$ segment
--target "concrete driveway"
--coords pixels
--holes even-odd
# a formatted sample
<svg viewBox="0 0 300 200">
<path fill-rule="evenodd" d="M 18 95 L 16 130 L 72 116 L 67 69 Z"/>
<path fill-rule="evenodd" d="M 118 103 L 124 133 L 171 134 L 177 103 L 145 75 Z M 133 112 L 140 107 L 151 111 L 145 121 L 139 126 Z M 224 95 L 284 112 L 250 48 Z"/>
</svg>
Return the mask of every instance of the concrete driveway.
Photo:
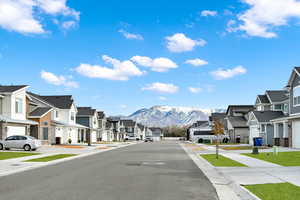
<svg viewBox="0 0 300 200">
<path fill-rule="evenodd" d="M 111 151 L 61 163 L 16 174 L 0 178 L 0 199 L 29 200 L 65 200 L 80 200 L 84 199 L 93 200 L 187 200 L 214 200 L 218 199 L 215 189 L 205 176 L 176 142 L 158 142 L 156 143 L 143 143 L 118 149 Z"/>
</svg>

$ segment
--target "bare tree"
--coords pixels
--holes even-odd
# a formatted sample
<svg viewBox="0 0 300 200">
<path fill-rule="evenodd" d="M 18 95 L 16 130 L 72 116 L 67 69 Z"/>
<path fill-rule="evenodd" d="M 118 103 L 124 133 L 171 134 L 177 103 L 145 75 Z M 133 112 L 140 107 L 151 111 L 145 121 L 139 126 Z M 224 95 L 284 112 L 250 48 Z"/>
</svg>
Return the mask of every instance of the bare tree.
<svg viewBox="0 0 300 200">
<path fill-rule="evenodd" d="M 219 151 L 220 139 L 220 135 L 223 135 L 224 133 L 224 125 L 219 121 L 221 120 L 215 119 L 213 121 L 213 130 L 214 136 L 215 134 L 217 138 L 216 147 L 216 157 L 218 160 L 219 156 Z"/>
</svg>

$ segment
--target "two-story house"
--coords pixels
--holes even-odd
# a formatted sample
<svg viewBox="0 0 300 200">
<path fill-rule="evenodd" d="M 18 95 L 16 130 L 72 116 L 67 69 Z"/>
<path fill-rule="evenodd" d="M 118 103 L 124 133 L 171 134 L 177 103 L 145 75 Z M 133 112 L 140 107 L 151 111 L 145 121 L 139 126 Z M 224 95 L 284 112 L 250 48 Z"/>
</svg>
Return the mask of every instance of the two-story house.
<svg viewBox="0 0 300 200">
<path fill-rule="evenodd" d="M 14 135 L 30 135 L 30 128 L 34 126 L 38 126 L 37 122 L 27 119 L 27 111 L 28 107 L 26 105 L 27 98 L 26 91 L 29 86 L 23 85 L 17 85 L 5 86 L 1 85 L 0 88 L 0 139 L 3 139 L 9 136 Z"/>
<path fill-rule="evenodd" d="M 86 134 L 80 134 L 79 141 L 82 142 L 95 143 L 97 142 L 97 138 L 100 132 L 98 122 L 99 124 L 98 118 L 98 114 L 96 110 L 90 107 L 77 107 L 78 113 L 77 111 L 76 119 L 76 123 L 84 126 L 89 128 L 86 130 Z"/>
<path fill-rule="evenodd" d="M 152 133 L 152 137 L 153 141 L 161 141 L 163 138 L 163 133 L 161 128 L 157 127 L 150 127 Z"/>
<path fill-rule="evenodd" d="M 126 119 L 122 119 L 124 120 L 121 120 L 122 125 L 123 124 L 125 132 L 125 139 L 133 138 L 135 137 L 136 139 L 137 135 L 137 123 L 135 121 Z"/>
<path fill-rule="evenodd" d="M 139 123 L 137 125 L 138 130 L 137 128 L 137 136 L 140 140 L 144 140 L 146 136 L 146 127 L 143 125 Z"/>
<path fill-rule="evenodd" d="M 113 141 L 123 141 L 125 138 L 125 126 L 124 128 L 123 123 L 121 119 L 119 118 L 121 117 L 109 117 L 108 119 L 107 117 L 107 121 L 109 121 L 112 127 L 113 139 Z"/>
<path fill-rule="evenodd" d="M 255 109 L 253 105 L 229 105 L 226 114 L 227 131 L 228 135 L 231 142 L 242 143 L 249 143 L 249 127 L 247 123 L 249 118 L 249 112 Z"/>
<path fill-rule="evenodd" d="M 253 144 L 253 138 L 259 137 L 263 138 L 263 144 L 271 146 L 275 145 L 288 146 L 288 144 L 283 133 L 283 129 L 282 131 L 277 130 L 283 128 L 284 123 L 279 122 L 274 125 L 272 121 L 279 119 L 288 115 L 288 109 L 289 101 L 288 103 L 289 98 L 287 90 L 269 90 L 263 95 L 258 95 L 256 99 L 255 106 L 256 110 L 250 112 L 249 117 L 248 124 L 250 129 L 249 142 L 251 144 Z M 277 131 L 277 133 L 274 132 Z"/>
</svg>

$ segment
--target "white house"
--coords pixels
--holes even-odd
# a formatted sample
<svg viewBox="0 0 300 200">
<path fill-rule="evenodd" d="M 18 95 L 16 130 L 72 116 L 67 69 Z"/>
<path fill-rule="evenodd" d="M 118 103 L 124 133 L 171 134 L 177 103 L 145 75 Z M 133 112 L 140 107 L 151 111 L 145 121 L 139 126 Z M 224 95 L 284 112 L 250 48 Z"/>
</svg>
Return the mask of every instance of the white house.
<svg viewBox="0 0 300 200">
<path fill-rule="evenodd" d="M 29 86 L 23 85 L 14 85 L 10 86 L 0 86 L 0 139 L 3 139 L 9 136 L 14 135 L 29 135 L 31 126 L 36 126 L 39 124 L 36 122 L 31 120 L 27 120 L 26 91 Z"/>
</svg>

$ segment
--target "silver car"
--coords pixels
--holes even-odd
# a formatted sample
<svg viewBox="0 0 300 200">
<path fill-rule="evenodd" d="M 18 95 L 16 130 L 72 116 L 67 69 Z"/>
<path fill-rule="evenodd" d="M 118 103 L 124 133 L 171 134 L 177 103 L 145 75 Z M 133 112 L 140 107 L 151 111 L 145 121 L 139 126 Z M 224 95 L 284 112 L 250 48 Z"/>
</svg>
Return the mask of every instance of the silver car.
<svg viewBox="0 0 300 200">
<path fill-rule="evenodd" d="M 16 136 L 10 136 L 8 137 L 4 140 L 0 140 L 0 150 L 4 150 L 2 149 L 8 150 L 11 148 L 19 149 L 23 149 L 26 151 L 36 150 L 37 148 L 41 147 L 41 142 L 35 138 L 30 136 L 18 135 L 14 135 Z"/>
</svg>

